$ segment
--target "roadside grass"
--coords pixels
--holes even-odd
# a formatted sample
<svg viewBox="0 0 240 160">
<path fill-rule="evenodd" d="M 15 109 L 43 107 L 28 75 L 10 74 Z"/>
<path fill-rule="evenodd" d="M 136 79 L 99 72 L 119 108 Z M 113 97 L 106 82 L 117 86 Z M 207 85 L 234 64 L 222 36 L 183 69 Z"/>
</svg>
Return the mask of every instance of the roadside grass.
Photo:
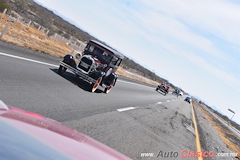
<svg viewBox="0 0 240 160">
<path fill-rule="evenodd" d="M 72 51 L 71 47 L 66 44 L 66 43 L 59 41 L 58 41 L 47 36 L 43 33 L 35 28 L 29 27 L 19 22 L 11 23 L 8 22 L 9 18 L 5 15 L 4 19 L 0 19 L 0 32 L 3 30 L 7 23 L 9 23 L 9 27 L 6 34 L 5 34 L 1 40 L 20 46 L 28 48 L 33 50 L 38 51 L 58 57 L 63 57 L 67 54 L 71 53 Z M 124 77 L 138 81 L 142 82 L 146 84 L 154 86 L 158 85 L 158 82 L 152 81 L 154 80 L 149 79 L 137 74 L 129 72 L 121 67 L 117 70 L 118 74 Z M 72 54 L 75 55 L 76 52 Z M 0 13 L 0 17 L 2 16 Z"/>
<path fill-rule="evenodd" d="M 195 101 L 193 101 L 193 104 L 198 107 L 198 108 L 203 114 L 208 121 L 211 122 L 214 127 L 217 131 L 219 135 L 222 140 L 227 146 L 229 149 L 236 153 L 238 153 L 238 156 L 234 158 L 236 158 L 240 159 L 240 148 L 238 143 L 240 142 L 240 139 L 226 127 L 214 117 L 203 108 L 200 104 Z M 236 142 L 237 141 L 239 142 Z"/>
<path fill-rule="evenodd" d="M 6 34 L 5 34 L 1 40 L 20 46 L 32 49 L 33 50 L 40 51 L 44 53 L 59 57 L 63 57 L 66 53 L 71 53 L 71 48 L 64 43 L 59 41 L 57 41 L 47 37 L 46 35 L 34 28 L 25 26 L 18 22 L 13 24 L 9 22 L 9 27 Z M 2 19 L 0 22 L 0 31 L 1 29 L 2 31 L 6 24 Z"/>
<path fill-rule="evenodd" d="M 153 86 L 157 86 L 159 83 L 150 79 L 144 77 L 140 75 L 133 73 L 130 72 L 126 70 L 121 67 L 119 67 L 117 71 L 117 75 L 118 74 L 124 77 L 135 80 L 142 82 L 146 84 L 152 85 Z"/>
</svg>

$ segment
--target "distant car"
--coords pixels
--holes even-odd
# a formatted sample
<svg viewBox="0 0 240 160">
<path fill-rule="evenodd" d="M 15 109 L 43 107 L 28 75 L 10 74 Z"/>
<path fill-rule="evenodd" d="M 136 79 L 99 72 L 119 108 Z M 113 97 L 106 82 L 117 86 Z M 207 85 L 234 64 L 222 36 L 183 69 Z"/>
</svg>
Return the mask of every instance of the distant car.
<svg viewBox="0 0 240 160">
<path fill-rule="evenodd" d="M 182 96 L 183 96 L 183 91 L 180 91 L 179 95 Z"/>
<path fill-rule="evenodd" d="M 190 97 L 186 97 L 184 101 L 188 101 L 186 102 L 191 103 L 191 101 L 192 101 Z"/>
<path fill-rule="evenodd" d="M 163 84 L 157 86 L 156 91 L 160 91 L 164 93 L 165 97 L 168 93 L 169 91 L 169 86 L 168 85 L 163 83 Z"/>
<path fill-rule="evenodd" d="M 171 93 L 177 95 L 177 97 L 178 97 L 181 91 L 179 88 L 175 88 L 175 90 Z"/>
<path fill-rule="evenodd" d="M 0 159 L 11 160 L 26 160 L 31 159 L 54 160 L 52 159 L 65 160 L 73 159 L 80 160 L 112 160 L 110 159 L 119 160 L 124 160 L 131 159 L 124 155 L 89 137 L 63 125 L 60 123 L 50 119 L 38 114 L 7 106 L 0 100 L 0 129 L 1 127 L 0 136 L 0 149 L 1 153 L 0 155 Z"/>
</svg>

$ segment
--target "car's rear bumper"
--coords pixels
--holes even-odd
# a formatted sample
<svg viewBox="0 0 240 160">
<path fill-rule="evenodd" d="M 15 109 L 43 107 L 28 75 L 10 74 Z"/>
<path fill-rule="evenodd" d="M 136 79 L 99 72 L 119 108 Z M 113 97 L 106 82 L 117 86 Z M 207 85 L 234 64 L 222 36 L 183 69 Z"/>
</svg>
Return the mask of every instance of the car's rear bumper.
<svg viewBox="0 0 240 160">
<path fill-rule="evenodd" d="M 159 88 L 157 89 L 165 93 L 169 91 L 166 91 L 166 90 L 162 88 Z"/>
</svg>

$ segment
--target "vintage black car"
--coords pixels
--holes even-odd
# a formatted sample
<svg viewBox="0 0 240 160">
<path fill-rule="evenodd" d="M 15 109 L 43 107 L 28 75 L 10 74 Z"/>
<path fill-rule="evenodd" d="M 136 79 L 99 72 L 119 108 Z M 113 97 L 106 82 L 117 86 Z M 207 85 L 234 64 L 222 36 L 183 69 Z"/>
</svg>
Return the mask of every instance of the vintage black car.
<svg viewBox="0 0 240 160">
<path fill-rule="evenodd" d="M 115 72 L 121 63 L 124 56 L 120 53 L 104 44 L 94 40 L 90 40 L 84 50 L 82 54 L 78 54 L 77 53 L 75 58 L 79 60 L 80 61 L 76 61 L 73 56 L 74 55 L 69 54 L 65 56 L 63 60 L 60 64 L 58 71 L 59 74 L 62 74 L 68 69 L 74 73 L 81 79 L 91 84 L 89 89 L 91 92 L 95 92 L 100 84 L 102 86 L 104 87 L 104 93 L 109 93 L 112 88 L 116 83 L 118 76 Z"/>
</svg>

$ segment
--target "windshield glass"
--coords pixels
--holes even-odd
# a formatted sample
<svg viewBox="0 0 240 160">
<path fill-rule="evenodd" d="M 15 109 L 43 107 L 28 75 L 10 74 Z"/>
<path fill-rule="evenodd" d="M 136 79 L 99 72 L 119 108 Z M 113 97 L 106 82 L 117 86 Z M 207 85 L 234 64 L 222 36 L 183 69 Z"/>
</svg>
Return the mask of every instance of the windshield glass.
<svg viewBox="0 0 240 160">
<path fill-rule="evenodd" d="M 90 52 L 91 52 L 92 56 L 96 57 L 98 59 L 103 63 L 110 63 L 112 56 L 108 53 L 101 49 L 95 46 L 91 45 L 92 46 L 87 46 L 86 49 L 87 50 Z"/>
</svg>

